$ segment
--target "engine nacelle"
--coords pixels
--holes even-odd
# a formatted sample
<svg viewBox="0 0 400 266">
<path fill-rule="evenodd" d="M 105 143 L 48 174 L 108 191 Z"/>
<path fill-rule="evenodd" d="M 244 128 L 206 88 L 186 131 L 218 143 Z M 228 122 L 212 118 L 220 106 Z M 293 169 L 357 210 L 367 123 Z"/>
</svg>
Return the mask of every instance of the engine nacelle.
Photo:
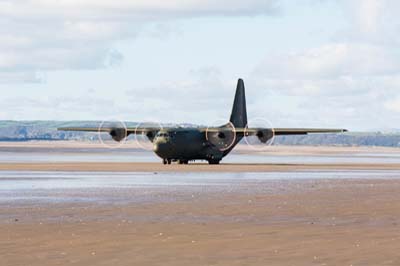
<svg viewBox="0 0 400 266">
<path fill-rule="evenodd" d="M 261 130 L 257 131 L 256 135 L 258 138 L 262 143 L 266 143 L 271 139 L 274 137 L 274 133 L 273 131 L 269 129 L 264 129 L 266 130 Z"/>
<path fill-rule="evenodd" d="M 127 130 L 124 128 L 115 128 L 111 130 L 109 134 L 111 135 L 112 139 L 118 142 L 120 142 L 126 138 L 127 136 Z"/>
<path fill-rule="evenodd" d="M 228 123 L 228 124 L 218 127 L 208 127 L 206 131 L 206 140 L 209 142 L 216 148 L 220 151 L 225 151 L 229 149 L 234 145 L 235 145 L 237 137 L 236 136 L 235 128 L 232 123 Z"/>
</svg>

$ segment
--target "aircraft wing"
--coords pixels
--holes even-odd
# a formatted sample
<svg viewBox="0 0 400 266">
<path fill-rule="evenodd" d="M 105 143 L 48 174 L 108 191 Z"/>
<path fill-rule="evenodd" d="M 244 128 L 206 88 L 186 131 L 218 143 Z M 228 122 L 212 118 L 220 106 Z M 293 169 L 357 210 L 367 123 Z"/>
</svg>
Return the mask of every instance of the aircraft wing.
<svg viewBox="0 0 400 266">
<path fill-rule="evenodd" d="M 126 130 L 126 135 L 135 134 L 146 134 L 149 132 L 156 132 L 160 130 L 160 128 L 148 127 L 128 128 L 118 127 L 120 128 L 104 127 L 99 128 L 89 127 L 63 127 L 56 129 L 59 131 L 70 131 L 91 132 L 101 132 L 110 133 L 114 130 L 121 130 L 125 132 Z"/>
<path fill-rule="evenodd" d="M 313 133 L 340 133 L 347 132 L 347 130 L 345 129 L 328 129 L 306 128 L 236 128 L 234 129 L 228 126 L 226 127 L 214 127 L 205 129 L 201 129 L 201 131 L 213 133 L 211 132 L 215 132 L 234 131 L 237 133 L 243 133 L 247 135 L 256 135 L 260 132 L 265 131 L 273 132 L 274 135 L 305 135 Z"/>
<path fill-rule="evenodd" d="M 306 128 L 273 128 L 272 131 L 273 131 L 275 135 L 303 135 L 319 133 L 340 133 L 347 132 L 347 130 L 345 129 L 326 129 Z"/>
<path fill-rule="evenodd" d="M 112 138 L 116 141 L 120 142 L 131 134 L 134 134 L 146 136 L 152 142 L 159 130 L 160 132 L 160 128 L 150 127 L 125 128 L 123 127 L 101 127 L 97 128 L 89 127 L 61 127 L 63 128 L 59 128 L 56 130 L 63 131 L 70 131 L 87 132 L 91 132 L 106 133 L 110 134 Z"/>
</svg>

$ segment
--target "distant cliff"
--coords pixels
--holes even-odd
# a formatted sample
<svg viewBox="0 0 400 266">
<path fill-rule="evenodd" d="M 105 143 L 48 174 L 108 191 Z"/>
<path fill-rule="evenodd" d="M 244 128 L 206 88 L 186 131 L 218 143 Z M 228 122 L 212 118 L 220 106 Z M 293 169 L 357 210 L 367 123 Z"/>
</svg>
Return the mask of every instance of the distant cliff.
<svg viewBox="0 0 400 266">
<path fill-rule="evenodd" d="M 97 126 L 98 122 L 80 122 L 68 122 L 46 121 L 0 121 L 0 141 L 17 141 L 40 140 L 93 140 L 97 139 L 96 134 L 89 133 L 71 132 L 65 132 L 57 131 L 57 127 L 72 126 Z"/>
<path fill-rule="evenodd" d="M 353 132 L 355 133 L 333 134 L 319 134 L 300 136 L 282 136 L 276 137 L 274 144 L 291 145 L 329 145 L 352 146 L 373 146 L 396 147 L 400 147 L 400 133 L 391 133 L 369 132 Z"/>
<path fill-rule="evenodd" d="M 67 132 L 56 131 L 58 127 L 78 126 L 99 127 L 100 121 L 70 121 L 66 122 L 52 121 L 0 121 L 0 141 L 18 141 L 41 140 L 69 140 L 98 141 L 97 133 Z M 400 147 L 400 132 L 391 132 L 393 133 L 369 132 L 353 132 L 342 134 L 320 134 L 300 136 L 280 136 L 275 139 L 275 144 L 288 145 L 330 145 L 353 146 L 375 146 Z M 126 124 L 130 127 L 135 127 L 138 123 L 130 122 Z"/>
</svg>

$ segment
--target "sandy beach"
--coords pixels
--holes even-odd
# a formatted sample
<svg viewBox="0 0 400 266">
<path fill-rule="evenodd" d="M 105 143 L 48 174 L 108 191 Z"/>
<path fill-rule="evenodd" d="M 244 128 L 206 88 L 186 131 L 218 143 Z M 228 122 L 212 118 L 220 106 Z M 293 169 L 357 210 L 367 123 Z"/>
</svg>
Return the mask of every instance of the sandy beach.
<svg viewBox="0 0 400 266">
<path fill-rule="evenodd" d="M 249 160 L 248 163 L 227 163 L 211 166 L 204 164 L 180 165 L 163 165 L 159 162 L 123 162 L 107 161 L 109 151 L 76 146 L 51 148 L 48 144 L 38 143 L 38 147 L 22 145 L 0 146 L 4 158 L 13 155 L 13 162 L 0 162 L 0 265 L 14 266 L 93 265 L 216 265 L 220 266 L 247 265 L 400 265 L 400 165 L 397 161 L 399 152 L 395 149 L 372 149 L 344 147 L 273 147 L 276 157 L 267 157 L 282 163 L 253 163 L 246 150 L 239 151 L 239 160 Z M 72 159 L 81 151 L 104 161 L 100 162 L 77 162 Z M 26 162 L 26 158 L 35 157 L 38 153 L 57 160 Z M 307 159 L 298 163 L 283 163 L 291 157 Z M 321 156 L 331 163 L 313 162 Z"/>
<path fill-rule="evenodd" d="M 4 170 L 43 171 L 94 171 L 99 172 L 103 171 L 108 172 L 118 171 L 123 172 L 205 172 L 230 172 L 234 173 L 249 172 L 268 172 L 285 171 L 321 170 L 383 170 L 400 170 L 400 164 L 383 164 L 379 163 L 371 164 L 353 164 L 349 163 L 321 164 L 260 164 L 256 163 L 240 164 L 229 164 L 213 165 L 203 164 L 177 165 L 179 164 L 165 165 L 158 163 L 93 163 L 90 162 L 86 163 L 0 163 L 0 171 Z"/>
<path fill-rule="evenodd" d="M 110 149 L 96 142 L 84 142 L 64 141 L 56 142 L 34 141 L 32 142 L 0 142 L 0 155 L 12 151 L 18 160 L 14 161 L 0 161 L 0 170 L 61 171 L 96 171 L 153 172 L 261 172 L 284 171 L 319 170 L 400 170 L 400 152 L 398 148 L 371 147 L 330 147 L 288 146 L 272 146 L 261 152 L 253 150 L 246 145 L 240 145 L 236 148 L 233 156 L 240 157 L 238 161 L 229 161 L 230 155 L 222 161 L 221 165 L 209 165 L 204 162 L 198 162 L 187 165 L 163 165 L 160 159 L 150 151 L 140 150 L 136 142 L 129 142 L 116 149 Z M 44 154 L 48 160 L 34 161 L 36 154 Z M 136 161 L 135 157 L 140 157 L 143 153 L 150 161 Z M 331 160 L 316 162 L 315 158 L 334 158 Z M 267 159 L 258 162 L 254 161 L 254 156 Z M 19 155 L 25 155 L 25 160 L 18 159 Z M 365 159 L 356 161 L 352 159 L 357 157 Z M 282 158 L 278 160 L 273 159 L 269 162 L 268 158 Z M 92 161 L 92 158 L 98 158 L 100 161 Z M 289 160 L 295 157 L 297 161 Z M 308 161 L 302 158 L 310 158 Z M 122 159 L 127 161 L 117 161 Z M 80 157 L 83 153 L 84 157 Z"/>
<path fill-rule="evenodd" d="M 250 183 L 225 191 L 183 189 L 174 192 L 172 199 L 164 194 L 172 193 L 167 190 L 155 191 L 156 198 L 139 203 L 110 204 L 98 203 L 62 203 L 23 205 L 17 203 L 1 206 L 0 247 L 0 257 L 3 265 L 206 265 L 400 265 L 400 230 L 400 180 L 308 180 L 282 183 L 266 182 Z M 139 192 L 133 189 L 117 191 L 135 197 Z"/>
</svg>

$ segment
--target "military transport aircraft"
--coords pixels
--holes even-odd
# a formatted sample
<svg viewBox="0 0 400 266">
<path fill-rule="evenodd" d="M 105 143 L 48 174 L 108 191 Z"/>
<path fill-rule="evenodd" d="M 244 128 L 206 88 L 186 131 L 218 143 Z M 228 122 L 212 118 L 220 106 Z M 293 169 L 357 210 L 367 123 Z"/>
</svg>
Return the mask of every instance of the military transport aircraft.
<svg viewBox="0 0 400 266">
<path fill-rule="evenodd" d="M 60 128 L 57 130 L 68 131 L 105 132 L 111 135 L 112 139 L 119 142 L 126 139 L 130 134 L 141 135 L 145 136 L 152 142 L 154 151 L 162 160 L 164 164 L 171 164 L 171 162 L 177 162 L 180 164 L 188 164 L 189 161 L 202 160 L 206 160 L 210 164 L 219 164 L 223 157 L 229 154 L 236 145 L 243 137 L 252 136 L 256 136 L 261 143 L 265 144 L 276 135 L 305 135 L 311 133 L 339 133 L 348 131 L 344 129 L 323 129 L 301 128 L 248 128 L 244 83 L 242 79 L 239 79 L 237 85 L 232 111 L 229 122 L 223 125 L 215 127 L 199 128 L 191 128 L 175 127 L 171 128 L 153 127 L 145 127 L 127 128 L 126 126 L 106 127 L 93 128 L 85 127 L 76 127 Z"/>
</svg>

